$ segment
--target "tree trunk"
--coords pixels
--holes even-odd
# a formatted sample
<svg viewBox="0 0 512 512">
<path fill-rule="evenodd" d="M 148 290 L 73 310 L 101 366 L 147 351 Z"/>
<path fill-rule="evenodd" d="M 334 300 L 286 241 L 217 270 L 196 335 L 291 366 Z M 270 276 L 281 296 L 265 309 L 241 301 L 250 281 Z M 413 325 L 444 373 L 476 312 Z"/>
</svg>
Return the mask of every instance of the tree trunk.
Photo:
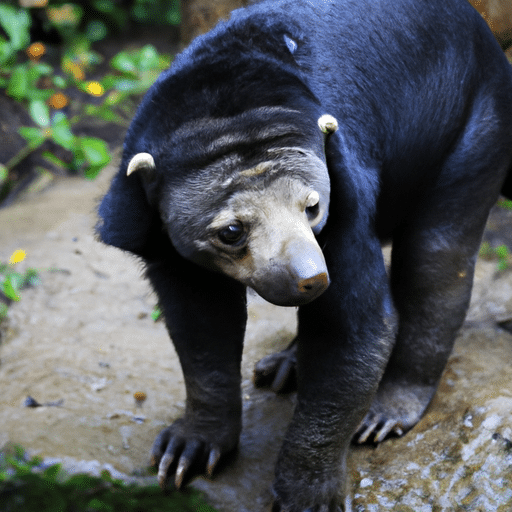
<svg viewBox="0 0 512 512">
<path fill-rule="evenodd" d="M 182 12 L 181 41 L 183 45 L 188 45 L 194 37 L 206 32 L 215 26 L 220 19 L 227 19 L 232 10 L 257 2 L 254 0 L 182 0 Z"/>
<path fill-rule="evenodd" d="M 470 3 L 477 9 L 488 24 L 500 43 L 504 49 L 512 45 L 512 2 L 509 0 L 470 0 Z"/>
</svg>

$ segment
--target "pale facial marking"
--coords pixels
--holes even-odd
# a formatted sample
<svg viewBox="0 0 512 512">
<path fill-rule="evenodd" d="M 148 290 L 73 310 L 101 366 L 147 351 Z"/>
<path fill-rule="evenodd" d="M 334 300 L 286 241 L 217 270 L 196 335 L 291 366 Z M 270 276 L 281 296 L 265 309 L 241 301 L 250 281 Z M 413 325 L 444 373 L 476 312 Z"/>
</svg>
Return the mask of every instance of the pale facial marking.
<svg viewBox="0 0 512 512">
<path fill-rule="evenodd" d="M 245 177 L 251 177 L 258 176 L 265 173 L 270 170 L 271 170 L 275 163 L 271 161 L 265 161 L 267 162 L 262 162 L 252 168 L 241 171 L 238 175 Z"/>
<path fill-rule="evenodd" d="M 159 207 L 173 245 L 183 257 L 209 269 L 219 271 L 256 290 L 264 298 L 278 305 L 296 306 L 313 300 L 328 287 L 329 280 L 325 259 L 315 237 L 323 228 L 327 220 L 330 195 L 330 181 L 326 163 L 311 149 L 291 146 L 262 148 L 261 153 L 267 157 L 253 163 L 234 162 L 234 157 L 219 159 L 210 164 L 201 172 L 193 173 L 181 187 L 173 186 Z M 193 197 L 185 201 L 181 190 L 194 190 Z"/>
<path fill-rule="evenodd" d="M 272 302 L 284 305 L 291 305 L 302 301 L 299 291 L 302 280 L 322 275 L 322 283 L 328 284 L 327 271 L 322 253 L 311 228 L 306 209 L 311 200 L 319 199 L 318 193 L 312 190 L 299 180 L 287 179 L 279 179 L 266 189 L 248 190 L 235 194 L 228 203 L 227 207 L 216 216 L 210 224 L 208 230 L 211 234 L 212 256 L 213 263 L 218 269 L 254 289 L 261 295 Z M 218 234 L 231 225 L 238 228 L 242 226 L 245 231 L 240 246 L 235 242 L 232 246 L 224 244 Z"/>
</svg>

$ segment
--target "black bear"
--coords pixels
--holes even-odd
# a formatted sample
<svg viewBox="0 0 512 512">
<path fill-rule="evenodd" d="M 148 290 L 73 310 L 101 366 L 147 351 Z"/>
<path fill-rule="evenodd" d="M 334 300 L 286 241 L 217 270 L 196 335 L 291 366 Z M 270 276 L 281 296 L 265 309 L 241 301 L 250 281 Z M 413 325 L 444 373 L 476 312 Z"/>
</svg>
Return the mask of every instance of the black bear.
<svg viewBox="0 0 512 512">
<path fill-rule="evenodd" d="M 187 393 L 185 416 L 160 433 L 151 451 L 162 485 L 171 477 L 178 488 L 197 474 L 211 474 L 221 458 L 236 449 L 241 429 L 240 365 L 246 318 L 246 285 L 274 304 L 300 307 L 297 339 L 293 347 L 260 363 L 255 381 L 280 389 L 297 372 L 298 403 L 278 457 L 274 485 L 274 512 L 326 512 L 341 510 L 346 499 L 346 455 L 351 439 L 380 441 L 391 433 L 401 435 L 416 424 L 433 396 L 469 302 L 476 257 L 489 210 L 502 190 L 512 192 L 512 68 L 482 18 L 465 0 L 270 0 L 234 12 L 231 19 L 193 42 L 158 79 L 143 100 L 128 131 L 121 166 L 99 208 L 99 237 L 105 242 L 142 257 L 182 365 Z M 390 277 L 386 273 L 380 243 L 391 239 L 393 244 Z"/>
</svg>

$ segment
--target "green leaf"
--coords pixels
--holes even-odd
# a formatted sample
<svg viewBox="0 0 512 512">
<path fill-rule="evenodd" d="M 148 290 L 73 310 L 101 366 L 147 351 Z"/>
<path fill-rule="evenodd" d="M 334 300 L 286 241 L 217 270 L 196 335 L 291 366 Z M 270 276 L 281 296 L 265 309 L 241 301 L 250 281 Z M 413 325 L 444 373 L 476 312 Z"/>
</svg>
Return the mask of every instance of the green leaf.
<svg viewBox="0 0 512 512">
<path fill-rule="evenodd" d="M 505 209 L 512 210 L 512 200 L 504 199 L 500 199 L 497 203 L 497 205 Z"/>
<path fill-rule="evenodd" d="M 110 161 L 110 155 L 108 146 L 105 141 L 97 138 L 89 137 L 79 137 L 78 141 L 88 167 L 85 171 L 86 178 L 90 179 L 94 179 L 97 175 Z"/>
<path fill-rule="evenodd" d="M 39 75 L 44 76 L 50 75 L 54 72 L 54 68 L 50 65 L 45 63 L 38 63 L 32 66 L 35 68 L 39 74 Z"/>
<path fill-rule="evenodd" d="M 13 55 L 15 54 L 15 50 L 10 42 L 7 41 L 3 38 L 2 38 L 0 34 L 0 65 L 5 65 L 8 61 L 12 59 Z"/>
<path fill-rule="evenodd" d="M 17 65 L 14 69 L 8 84 L 7 90 L 7 94 L 12 97 L 18 100 L 22 99 L 26 97 L 29 86 L 29 81 L 28 77 L 27 68 L 25 65 Z"/>
<path fill-rule="evenodd" d="M 497 270 L 498 272 L 502 272 L 506 270 L 508 267 L 508 262 L 505 260 L 499 260 L 497 266 Z"/>
<path fill-rule="evenodd" d="M 38 100 L 44 102 L 42 103 L 47 103 L 49 99 L 54 93 L 55 91 L 51 89 L 39 89 L 35 87 L 29 87 L 27 94 L 27 98 L 30 98 L 30 100 Z"/>
<path fill-rule="evenodd" d="M 105 141 L 97 138 L 89 137 L 80 137 L 80 145 L 84 152 L 87 161 L 93 165 L 104 165 L 110 161 L 109 148 Z"/>
<path fill-rule="evenodd" d="M 111 66 L 115 69 L 123 73 L 136 74 L 137 72 L 137 67 L 132 56 L 126 51 L 120 51 L 111 61 Z"/>
<path fill-rule="evenodd" d="M 25 456 L 26 454 L 24 448 L 20 445 L 15 445 L 14 447 L 15 457 L 20 460 L 22 461 L 25 460 Z"/>
<path fill-rule="evenodd" d="M 40 73 L 40 69 L 36 66 L 29 66 L 26 71 L 27 75 L 27 79 L 30 85 L 32 85 L 43 75 Z"/>
<path fill-rule="evenodd" d="M 132 80 L 128 79 L 120 79 L 116 81 L 115 85 L 116 89 L 122 92 L 138 92 L 141 87 L 140 85 L 140 81 L 135 79 Z"/>
<path fill-rule="evenodd" d="M 94 21 L 89 22 L 86 28 L 86 34 L 89 40 L 94 41 L 92 42 L 98 41 L 103 39 L 107 36 L 108 32 L 106 25 L 102 22 L 97 20 L 92 20 Z"/>
<path fill-rule="evenodd" d="M 75 137 L 70 128 L 70 124 L 66 116 L 62 113 L 57 113 L 55 116 L 54 121 L 52 125 L 52 139 L 59 145 L 63 147 L 68 150 L 72 150 L 75 143 Z"/>
<path fill-rule="evenodd" d="M 21 273 L 17 272 L 11 272 L 8 276 L 9 279 L 14 289 L 17 291 L 21 290 L 23 286 L 24 282 L 24 277 Z"/>
<path fill-rule="evenodd" d="M 30 143 L 35 146 L 37 146 L 43 143 L 46 137 L 42 130 L 40 128 L 30 127 L 20 127 L 17 132 L 23 137 Z"/>
<path fill-rule="evenodd" d="M 49 126 L 50 122 L 50 114 L 48 105 L 41 99 L 37 99 L 30 102 L 29 107 L 29 112 L 33 121 L 41 127 L 45 127 Z"/>
<path fill-rule="evenodd" d="M 106 91 L 107 91 L 115 87 L 115 84 L 118 79 L 118 77 L 116 77 L 110 74 L 107 74 L 101 79 L 100 83 L 104 89 Z"/>
<path fill-rule="evenodd" d="M 142 48 L 137 56 L 138 64 L 139 69 L 144 70 L 151 69 L 159 66 L 159 56 L 156 50 L 153 46 L 148 44 Z"/>
<path fill-rule="evenodd" d="M 19 50 L 28 46 L 30 39 L 29 29 L 31 24 L 30 16 L 26 10 L 17 10 L 13 7 L 2 3 L 0 6 L 0 24 L 7 34 L 14 49 Z"/>
<path fill-rule="evenodd" d="M 159 60 L 158 69 L 161 71 L 167 69 L 170 65 L 172 61 L 172 59 L 170 55 L 166 54 L 160 54 L 159 56 Z"/>
<path fill-rule="evenodd" d="M 103 165 L 89 165 L 89 166 L 85 171 L 85 178 L 89 180 L 93 180 L 97 177 L 100 172 L 104 167 Z"/>
<path fill-rule="evenodd" d="M 57 480 L 58 475 L 61 470 L 61 465 L 59 464 L 55 464 L 45 469 L 43 474 L 45 479 L 54 482 Z"/>
<path fill-rule="evenodd" d="M 166 18 L 167 22 L 173 25 L 179 25 L 181 22 L 181 9 L 180 0 L 171 0 L 171 6 L 167 14 Z"/>
<path fill-rule="evenodd" d="M 63 89 L 67 86 L 67 82 L 65 78 L 59 75 L 54 75 L 52 78 L 54 85 L 58 88 Z"/>
<path fill-rule="evenodd" d="M 104 512 L 114 512 L 114 508 L 103 501 L 100 500 L 96 498 L 94 498 L 88 503 L 88 507 L 93 508 L 91 509 L 96 510 Z"/>
<path fill-rule="evenodd" d="M 72 161 L 69 166 L 70 170 L 75 171 L 79 171 L 86 163 L 86 159 L 84 153 L 81 149 L 79 145 L 77 148 L 75 148 Z"/>
<path fill-rule="evenodd" d="M 89 488 L 93 488 L 98 487 L 98 478 L 94 477 L 84 474 L 79 473 L 72 476 L 66 481 L 64 485 L 69 488 L 73 488 L 85 490 Z"/>
<path fill-rule="evenodd" d="M 101 55 L 91 49 L 91 41 L 83 34 L 76 35 L 73 31 L 74 37 L 67 42 L 65 53 L 63 58 L 63 62 L 67 61 L 70 62 L 80 62 L 82 67 L 85 67 L 101 63 L 102 59 Z"/>
<path fill-rule="evenodd" d="M 102 12 L 109 13 L 115 10 L 115 3 L 111 0 L 95 0 L 93 3 L 94 7 L 98 10 Z"/>
<path fill-rule="evenodd" d="M 40 280 L 39 274 L 35 268 L 29 268 L 25 273 L 23 277 L 23 286 L 35 286 L 41 283 L 41 278 Z M 37 460 L 36 460 L 35 464 L 37 465 Z M 34 459 L 37 459 L 35 456 Z"/>
<path fill-rule="evenodd" d="M 507 258 L 509 254 L 508 247 L 505 245 L 501 245 L 495 248 L 496 253 L 499 258 L 505 259 Z"/>
<path fill-rule="evenodd" d="M 18 293 L 19 287 L 17 287 L 18 282 L 17 284 L 16 273 L 7 276 L 2 284 L 2 290 L 6 297 L 14 301 L 19 301 L 21 297 L 20 297 Z"/>
<path fill-rule="evenodd" d="M 159 305 L 156 305 L 153 310 L 151 314 L 151 317 L 154 322 L 158 321 L 161 317 L 162 315 L 162 311 Z"/>
<path fill-rule="evenodd" d="M 65 162 L 59 158 L 49 151 L 44 151 L 42 154 L 43 158 L 44 158 L 58 167 L 61 167 L 65 169 L 69 169 L 70 166 Z"/>
<path fill-rule="evenodd" d="M 8 176 L 8 170 L 6 166 L 2 164 L 0 164 L 0 186 L 7 180 Z"/>
<path fill-rule="evenodd" d="M 110 108 L 108 105 L 98 105 L 100 106 L 92 105 L 87 105 L 85 108 L 85 114 L 99 118 L 103 119 L 108 122 L 116 123 L 124 125 L 126 123 L 124 119 Z"/>
</svg>

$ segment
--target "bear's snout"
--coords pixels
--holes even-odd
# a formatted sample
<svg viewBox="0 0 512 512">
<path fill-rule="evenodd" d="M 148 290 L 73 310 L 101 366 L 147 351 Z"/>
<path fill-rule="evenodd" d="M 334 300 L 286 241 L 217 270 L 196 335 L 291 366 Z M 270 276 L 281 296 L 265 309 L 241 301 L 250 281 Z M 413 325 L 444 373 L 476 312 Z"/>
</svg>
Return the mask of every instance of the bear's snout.
<svg viewBox="0 0 512 512">
<path fill-rule="evenodd" d="M 270 259 L 267 265 L 260 269 L 251 285 L 259 295 L 271 303 L 282 306 L 298 306 L 306 304 L 320 296 L 327 288 L 330 282 L 326 263 L 322 252 L 316 241 L 304 240 L 297 240 L 293 243 L 286 244 L 286 248 L 278 257 Z"/>
<path fill-rule="evenodd" d="M 298 282 L 298 293 L 305 295 L 311 295 L 316 297 L 325 291 L 329 283 L 328 275 L 325 271 L 319 274 L 310 278 L 304 279 Z"/>
</svg>

